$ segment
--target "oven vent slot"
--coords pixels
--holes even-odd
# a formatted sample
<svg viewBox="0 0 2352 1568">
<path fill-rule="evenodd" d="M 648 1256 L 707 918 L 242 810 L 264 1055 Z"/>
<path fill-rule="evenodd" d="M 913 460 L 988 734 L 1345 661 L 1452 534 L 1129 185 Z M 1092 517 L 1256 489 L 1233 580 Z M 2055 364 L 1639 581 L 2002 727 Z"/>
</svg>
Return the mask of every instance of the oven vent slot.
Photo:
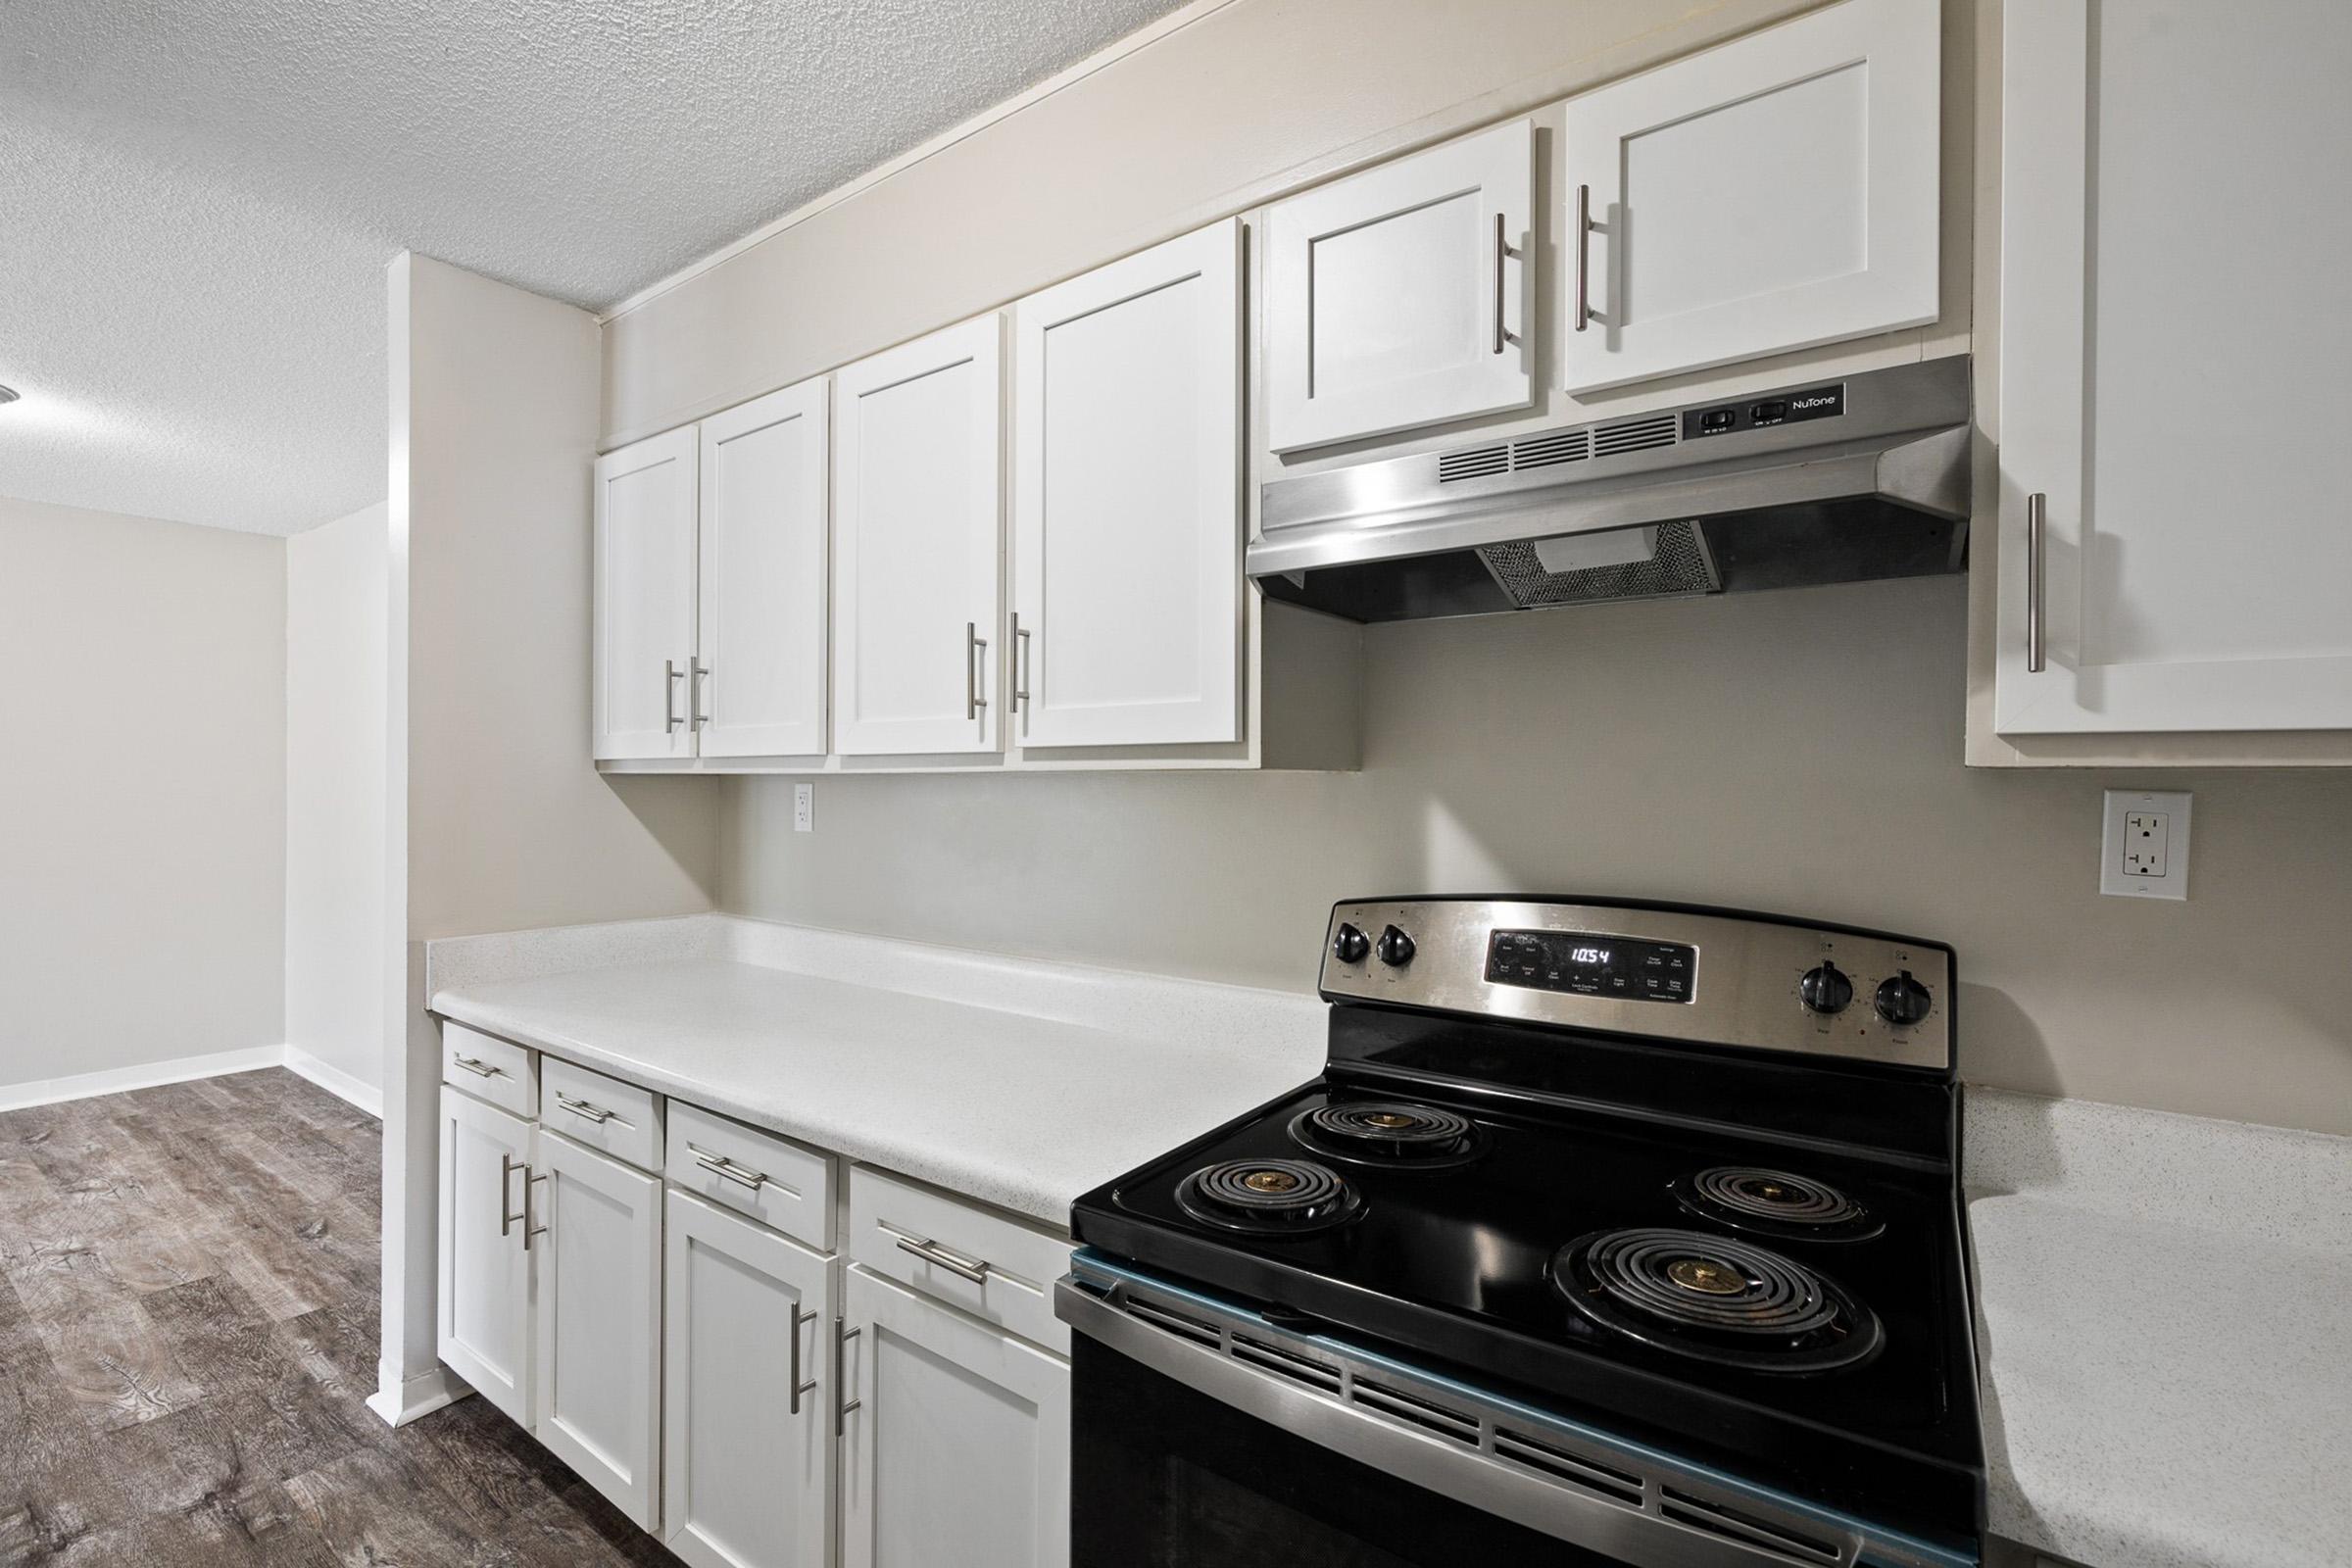
<svg viewBox="0 0 2352 1568">
<path fill-rule="evenodd" d="M 1796 1534 L 1782 1525 L 1666 1487 L 1660 1487 L 1660 1515 L 1681 1524 L 1763 1549 L 1793 1563 L 1836 1565 L 1843 1559 L 1838 1544 Z"/>
<path fill-rule="evenodd" d="M 1419 1396 L 1381 1385 L 1358 1374 L 1352 1383 L 1355 1399 L 1394 1419 L 1400 1420 L 1475 1448 L 1479 1445 L 1482 1430 L 1478 1421 Z"/>
<path fill-rule="evenodd" d="M 1496 1455 L 1540 1471 L 1556 1480 L 1601 1492 L 1636 1508 L 1642 1506 L 1644 1488 L 1641 1477 L 1603 1466 L 1519 1433 L 1497 1426 L 1493 1445 Z"/>
<path fill-rule="evenodd" d="M 1674 444 L 1679 437 L 1679 418 L 1673 412 L 1595 427 L 1592 437 L 1594 454 L 1604 457 Z"/>
<path fill-rule="evenodd" d="M 1511 465 L 1511 449 L 1506 444 L 1458 451 L 1442 455 L 1439 460 L 1439 478 L 1442 483 L 1470 478 L 1490 476 L 1507 471 Z"/>
<path fill-rule="evenodd" d="M 1221 1339 L 1220 1330 L 1212 1323 L 1152 1301 L 1130 1296 L 1123 1302 L 1130 1314 L 1167 1331 L 1211 1347 L 1219 1346 Z"/>
<path fill-rule="evenodd" d="M 1515 469 L 1524 470 L 1585 460 L 1592 455 L 1592 431 L 1588 426 L 1518 441 L 1512 445 L 1512 465 Z"/>
<path fill-rule="evenodd" d="M 1329 1365 L 1295 1354 L 1283 1348 L 1237 1332 L 1232 1335 L 1232 1352 L 1236 1358 L 1248 1361 L 1276 1374 L 1335 1394 L 1340 1392 L 1343 1380 L 1340 1372 Z"/>
</svg>

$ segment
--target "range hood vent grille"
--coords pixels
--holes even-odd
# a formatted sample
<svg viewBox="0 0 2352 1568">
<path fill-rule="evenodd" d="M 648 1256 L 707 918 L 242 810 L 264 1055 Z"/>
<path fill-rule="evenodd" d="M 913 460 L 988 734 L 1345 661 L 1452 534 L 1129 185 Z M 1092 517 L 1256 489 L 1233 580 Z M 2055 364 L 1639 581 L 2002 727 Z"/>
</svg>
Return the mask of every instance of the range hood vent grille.
<svg viewBox="0 0 2352 1568">
<path fill-rule="evenodd" d="M 1513 443 L 1512 458 L 1514 469 L 1524 470 L 1585 460 L 1592 456 L 1592 432 L 1585 428 L 1577 428 Z"/>
<path fill-rule="evenodd" d="M 1444 483 L 1497 474 L 1507 471 L 1511 465 L 1510 449 L 1502 444 L 1446 454 L 1439 459 L 1439 481 Z"/>
<path fill-rule="evenodd" d="M 1609 456 L 1675 444 L 1679 437 L 1680 422 L 1676 414 L 1669 412 L 1654 416 L 1596 427 L 1592 435 L 1594 451 L 1601 456 Z"/>
</svg>

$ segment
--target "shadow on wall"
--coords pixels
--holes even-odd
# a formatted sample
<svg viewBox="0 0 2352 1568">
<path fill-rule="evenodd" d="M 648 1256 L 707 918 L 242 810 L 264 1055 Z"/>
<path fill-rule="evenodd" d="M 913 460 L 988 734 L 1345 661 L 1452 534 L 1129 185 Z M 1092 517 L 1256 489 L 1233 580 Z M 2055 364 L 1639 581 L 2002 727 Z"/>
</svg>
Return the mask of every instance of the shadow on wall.
<svg viewBox="0 0 2352 1568">
<path fill-rule="evenodd" d="M 599 775 L 613 795 L 633 815 L 659 847 L 706 898 L 715 904 L 718 890 L 719 829 L 711 796 L 719 782 L 708 778 L 624 775 Z"/>
</svg>

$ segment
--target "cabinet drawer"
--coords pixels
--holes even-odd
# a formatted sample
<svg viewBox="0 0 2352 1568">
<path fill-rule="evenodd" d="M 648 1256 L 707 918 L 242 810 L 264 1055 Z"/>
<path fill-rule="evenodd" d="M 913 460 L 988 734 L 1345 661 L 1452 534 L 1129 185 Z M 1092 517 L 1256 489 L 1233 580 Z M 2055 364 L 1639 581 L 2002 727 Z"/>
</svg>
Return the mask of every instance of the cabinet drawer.
<svg viewBox="0 0 2352 1568">
<path fill-rule="evenodd" d="M 784 1139 L 673 1100 L 666 1106 L 666 1179 L 675 1187 L 752 1217 L 825 1253 L 834 1247 L 832 1164 L 827 1156 Z"/>
<path fill-rule="evenodd" d="M 538 1085 L 533 1053 L 521 1046 L 490 1036 L 454 1021 L 444 1020 L 441 1024 L 443 1082 L 526 1120 L 535 1116 L 538 1108 Z"/>
<path fill-rule="evenodd" d="M 549 1055 L 541 1063 L 541 1124 L 551 1130 L 648 1171 L 661 1171 L 662 1140 L 659 1098 L 650 1091 Z"/>
<path fill-rule="evenodd" d="M 865 1167 L 854 1167 L 850 1173 L 851 1257 L 866 1267 L 1066 1355 L 1070 1333 L 1053 1312 L 1052 1288 L 1067 1267 L 1073 1245 L 1064 1239 Z"/>
</svg>

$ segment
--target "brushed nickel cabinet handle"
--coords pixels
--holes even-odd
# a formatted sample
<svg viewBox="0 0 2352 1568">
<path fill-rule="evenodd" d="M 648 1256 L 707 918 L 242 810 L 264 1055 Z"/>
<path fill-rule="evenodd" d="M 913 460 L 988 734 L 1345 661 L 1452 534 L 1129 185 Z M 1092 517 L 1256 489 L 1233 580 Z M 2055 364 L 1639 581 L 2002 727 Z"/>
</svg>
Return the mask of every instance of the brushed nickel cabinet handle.
<svg viewBox="0 0 2352 1568">
<path fill-rule="evenodd" d="M 530 1221 L 529 1168 L 527 1163 L 516 1161 L 510 1156 L 502 1153 L 501 1187 L 499 1197 L 501 1212 L 501 1238 L 509 1236 L 515 1221 L 522 1221 L 526 1235 L 525 1247 L 528 1248 L 527 1237 Z M 518 1170 L 524 1172 L 526 1177 L 523 1192 L 523 1209 L 519 1214 L 508 1207 L 512 1174 Z"/>
<path fill-rule="evenodd" d="M 860 1336 L 861 1327 L 844 1327 L 844 1319 L 837 1317 L 835 1321 L 837 1346 L 836 1350 L 840 1371 L 838 1381 L 836 1414 L 836 1438 L 844 1435 L 848 1414 L 862 1407 L 862 1397 L 842 1401 L 838 1397 L 839 1393 L 847 1393 L 849 1354 L 848 1342 Z"/>
<path fill-rule="evenodd" d="M 695 1163 L 702 1168 L 754 1191 L 760 1190 L 768 1179 L 765 1173 L 738 1165 L 729 1157 L 708 1151 L 690 1143 L 688 1147 Z"/>
<path fill-rule="evenodd" d="M 2043 671 L 2046 662 L 2045 631 L 2045 567 L 2046 495 L 2037 491 L 2027 498 L 2027 670 L 2034 674 Z"/>
<path fill-rule="evenodd" d="M 615 1116 L 614 1112 L 583 1100 L 574 1099 L 557 1091 L 555 1096 L 558 1105 L 565 1110 L 601 1126 Z"/>
<path fill-rule="evenodd" d="M 1574 240 L 1575 250 L 1574 293 L 1574 331 L 1585 332 L 1590 324 L 1589 237 L 1591 230 L 1591 192 L 1589 184 L 1579 184 L 1578 191 Z"/>
<path fill-rule="evenodd" d="M 967 719 L 976 719 L 988 704 L 982 692 L 984 654 L 989 645 L 988 640 L 978 638 L 976 622 L 966 622 Z"/>
<path fill-rule="evenodd" d="M 816 1390 L 821 1379 L 810 1379 L 805 1382 L 802 1378 L 803 1362 L 801 1344 L 801 1332 L 804 1325 L 815 1322 L 820 1314 L 811 1310 L 804 1314 L 796 1303 L 791 1310 L 789 1368 L 788 1413 L 796 1416 L 800 1413 L 802 1396 Z"/>
<path fill-rule="evenodd" d="M 688 708 L 690 732 L 696 733 L 710 721 L 709 715 L 703 711 L 702 696 L 703 684 L 711 671 L 700 662 L 699 658 L 690 658 L 688 669 Z"/>
<path fill-rule="evenodd" d="M 1505 322 L 1505 260 L 1512 254 L 1507 244 L 1504 214 L 1497 212 L 1494 217 L 1494 318 L 1493 353 L 1497 356 L 1505 353 L 1507 336 Z"/>
<path fill-rule="evenodd" d="M 503 1068 L 487 1063 L 479 1058 L 457 1054 L 452 1059 L 453 1065 L 483 1078 L 505 1075 Z"/>
<path fill-rule="evenodd" d="M 664 660 L 664 733 L 675 729 L 685 722 L 676 712 L 675 702 L 677 683 L 686 673 L 677 668 L 673 661 Z"/>
<path fill-rule="evenodd" d="M 1020 625 L 1018 612 L 1010 614 L 1010 628 L 1014 646 L 1011 688 L 1008 694 L 1009 710 L 1015 714 L 1022 713 L 1032 695 L 1028 688 L 1027 673 L 1031 632 Z"/>
<path fill-rule="evenodd" d="M 985 1283 L 993 1265 L 986 1260 L 966 1258 L 949 1250 L 933 1241 L 900 1237 L 896 1244 L 899 1249 L 974 1283 Z"/>
<path fill-rule="evenodd" d="M 551 1181 L 551 1175 L 533 1173 L 524 1165 L 525 1180 L 522 1188 L 523 1205 L 521 1219 L 523 1227 L 522 1242 L 525 1252 L 532 1250 L 532 1238 L 547 1232 L 549 1226 L 536 1224 L 532 1191 L 533 1183 Z"/>
</svg>

